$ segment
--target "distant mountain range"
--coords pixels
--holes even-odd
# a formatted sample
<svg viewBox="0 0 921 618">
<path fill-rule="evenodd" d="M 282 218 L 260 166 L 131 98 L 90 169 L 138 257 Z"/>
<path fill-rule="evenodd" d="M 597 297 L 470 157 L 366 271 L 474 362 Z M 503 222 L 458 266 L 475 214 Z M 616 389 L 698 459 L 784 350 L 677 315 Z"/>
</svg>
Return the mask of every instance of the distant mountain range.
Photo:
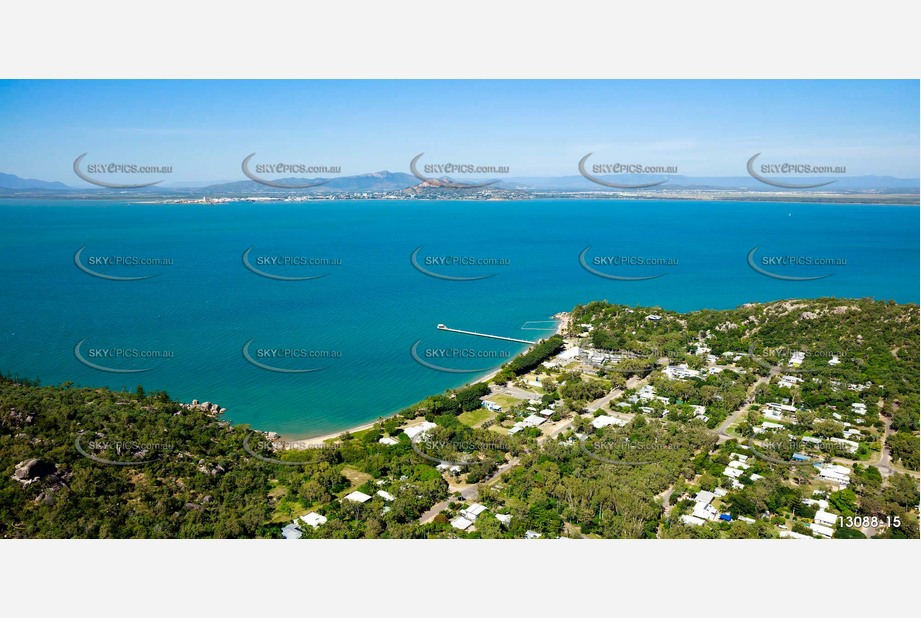
<svg viewBox="0 0 921 618">
<path fill-rule="evenodd" d="M 73 187 L 63 183 L 21 178 L 11 174 L 0 173 L 0 195 L 96 196 L 125 193 L 151 195 L 202 196 L 226 196 L 343 193 L 383 193 L 400 192 L 407 195 L 419 195 L 432 190 L 439 190 L 439 185 L 474 183 L 499 180 L 487 189 L 526 192 L 599 192 L 622 191 L 594 183 L 580 175 L 548 177 L 523 177 L 488 179 L 434 179 L 424 182 L 408 173 L 382 171 L 368 174 L 330 178 L 298 178 L 272 179 L 272 182 L 290 185 L 318 185 L 301 189 L 278 188 L 247 180 L 211 184 L 207 183 L 178 182 L 139 189 L 117 190 L 94 187 Z M 760 182 L 749 176 L 717 177 L 693 177 L 678 175 L 659 176 L 643 175 L 604 175 L 600 179 L 620 184 L 644 184 L 666 180 L 660 186 L 643 188 L 643 192 L 714 191 L 775 192 L 784 190 Z M 816 189 L 823 193 L 919 194 L 919 178 L 908 179 L 885 176 L 844 176 L 777 179 L 795 183 L 817 183 L 833 180 L 833 184 Z"/>
<path fill-rule="evenodd" d="M 67 190 L 72 188 L 60 182 L 50 182 L 33 179 L 24 179 L 11 174 L 0 173 L 0 189 L 5 189 L 13 191 L 30 189 L 53 190 Z"/>
<path fill-rule="evenodd" d="M 606 175 L 597 177 L 604 180 L 621 184 L 646 184 L 664 180 L 668 182 L 646 190 L 676 190 L 680 189 L 709 190 L 778 191 L 777 187 L 765 184 L 749 176 L 715 177 L 692 177 L 680 175 Z M 835 183 L 821 188 L 820 191 L 876 191 L 884 193 L 919 193 L 919 179 L 904 179 L 887 176 L 830 177 L 802 177 L 777 179 L 792 183 L 810 183 L 815 184 L 830 181 Z M 592 182 L 580 175 L 557 177 L 526 177 L 503 179 L 494 186 L 505 188 L 520 188 L 528 190 L 579 191 L 606 190 L 608 188 Z"/>
<path fill-rule="evenodd" d="M 248 194 L 289 192 L 293 191 L 309 193 L 330 192 L 386 192 L 402 190 L 419 184 L 421 180 L 409 174 L 383 171 L 353 176 L 347 176 L 328 179 L 324 178 L 294 178 L 272 179 L 272 182 L 287 185 L 306 185 L 325 182 L 317 186 L 304 189 L 285 189 L 268 186 L 249 180 L 218 184 L 202 187 L 198 190 L 207 194 Z"/>
</svg>

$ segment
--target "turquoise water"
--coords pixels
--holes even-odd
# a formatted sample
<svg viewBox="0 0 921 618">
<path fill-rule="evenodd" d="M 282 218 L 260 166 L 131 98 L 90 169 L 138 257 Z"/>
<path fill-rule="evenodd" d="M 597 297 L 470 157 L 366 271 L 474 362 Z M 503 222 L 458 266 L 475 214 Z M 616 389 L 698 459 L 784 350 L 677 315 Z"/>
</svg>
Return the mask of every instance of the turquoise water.
<svg viewBox="0 0 921 618">
<path fill-rule="evenodd" d="M 485 372 L 447 373 L 421 366 L 409 353 L 420 338 L 418 353 L 428 362 L 452 369 L 491 369 L 526 346 L 439 331 L 437 325 L 527 339 L 542 337 L 552 314 L 595 299 L 681 310 L 730 308 L 746 303 L 793 297 L 869 297 L 919 302 L 919 208 L 894 206 L 664 201 L 549 200 L 508 202 L 390 201 L 344 201 L 263 204 L 234 203 L 215 206 L 0 200 L 0 371 L 57 383 L 165 390 L 179 400 L 212 400 L 227 408 L 227 419 L 298 438 L 347 428 L 393 412 L 432 393 L 481 377 Z M 99 256 L 170 259 L 172 264 L 124 266 L 90 263 Z M 160 358 L 114 358 L 89 355 L 103 348 L 161 352 Z M 818 266 L 770 264 L 772 256 L 831 258 L 836 264 Z M 609 256 L 660 258 L 666 264 L 617 266 L 594 260 Z M 664 276 L 640 281 L 617 281 L 593 275 L 579 264 L 579 254 L 590 245 L 584 261 L 600 272 L 622 276 Z M 756 245 L 755 264 L 780 276 L 832 276 L 810 281 L 784 281 L 757 273 L 746 260 Z M 424 259 L 446 255 L 493 259 L 489 265 L 447 265 Z M 158 276 L 138 281 L 115 281 L 91 276 L 75 266 L 74 255 L 82 246 L 81 265 L 107 276 Z M 242 255 L 250 246 L 249 264 L 274 276 L 324 276 L 306 281 L 281 281 L 260 276 L 244 267 Z M 473 281 L 450 281 L 427 276 L 412 266 L 410 255 L 421 245 L 416 263 L 432 272 L 453 277 L 494 276 Z M 327 259 L 324 265 L 269 264 L 261 257 Z M 322 369 L 299 373 L 270 372 L 247 361 L 241 350 L 250 339 L 250 358 L 278 369 Z M 150 369 L 142 373 L 110 373 L 81 364 L 73 350 L 80 341 L 82 358 L 108 369 Z M 437 350 L 471 350 L 476 358 L 438 358 Z M 258 356 L 262 349 L 303 355 L 285 358 Z"/>
</svg>

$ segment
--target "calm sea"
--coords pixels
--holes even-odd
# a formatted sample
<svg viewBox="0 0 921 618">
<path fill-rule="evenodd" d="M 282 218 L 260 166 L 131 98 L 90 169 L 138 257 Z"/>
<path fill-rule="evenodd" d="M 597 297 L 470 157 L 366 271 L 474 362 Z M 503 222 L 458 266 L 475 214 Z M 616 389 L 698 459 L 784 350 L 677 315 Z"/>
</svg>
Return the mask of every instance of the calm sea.
<svg viewBox="0 0 921 618">
<path fill-rule="evenodd" d="M 152 205 L 113 202 L 0 200 L 0 371 L 50 382 L 166 391 L 179 400 L 211 400 L 227 408 L 227 419 L 298 438 L 347 428 L 398 410 L 426 396 L 480 377 L 526 345 L 438 331 L 436 324 L 532 341 L 552 331 L 551 315 L 592 299 L 685 311 L 796 297 L 868 297 L 919 302 L 919 209 L 901 206 L 662 201 L 340 201 L 297 203 L 198 205 Z M 438 371 L 418 362 L 410 352 L 416 343 L 416 357 L 428 364 L 469 373 Z M 758 272 L 750 263 L 772 275 L 818 279 L 786 280 Z M 140 280 L 112 280 L 104 277 L 148 277 Z M 272 277 L 320 277 L 282 281 Z"/>
</svg>

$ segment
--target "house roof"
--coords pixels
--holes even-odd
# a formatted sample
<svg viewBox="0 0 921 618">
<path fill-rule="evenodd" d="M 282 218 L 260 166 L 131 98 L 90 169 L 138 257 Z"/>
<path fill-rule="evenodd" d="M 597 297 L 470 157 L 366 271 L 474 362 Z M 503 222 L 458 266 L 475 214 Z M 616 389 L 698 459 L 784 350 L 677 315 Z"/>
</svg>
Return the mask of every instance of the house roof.
<svg viewBox="0 0 921 618">
<path fill-rule="evenodd" d="M 299 518 L 301 521 L 315 528 L 327 522 L 327 518 L 315 512 L 311 512 L 305 515 L 304 515 Z"/>
<path fill-rule="evenodd" d="M 706 504 L 708 504 L 715 498 L 715 494 L 712 492 L 703 490 L 698 492 L 697 496 L 694 498 L 695 502 Z"/>
<path fill-rule="evenodd" d="M 476 519 L 478 515 L 487 510 L 487 508 L 481 504 L 475 503 L 470 505 L 465 509 L 462 512 L 465 516 L 472 519 Z"/>
</svg>

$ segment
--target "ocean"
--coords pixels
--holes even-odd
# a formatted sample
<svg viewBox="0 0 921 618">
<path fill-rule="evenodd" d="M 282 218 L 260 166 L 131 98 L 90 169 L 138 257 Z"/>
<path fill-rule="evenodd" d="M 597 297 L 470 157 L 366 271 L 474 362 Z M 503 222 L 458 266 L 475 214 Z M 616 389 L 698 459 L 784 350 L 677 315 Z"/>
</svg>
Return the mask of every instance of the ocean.
<svg viewBox="0 0 921 618">
<path fill-rule="evenodd" d="M 481 377 L 528 345 L 441 331 L 436 325 L 532 341 L 553 332 L 552 315 L 593 299 L 678 310 L 717 309 L 786 298 L 861 297 L 919 303 L 919 207 L 712 201 L 570 200 L 478 201 L 353 200 L 205 205 L 138 204 L 126 201 L 2 200 L 0 204 L 0 372 L 53 384 L 70 381 L 78 385 L 167 391 L 175 400 L 209 400 L 227 408 L 226 419 L 297 439 L 353 427 L 395 412 L 427 396 Z"/>
</svg>

